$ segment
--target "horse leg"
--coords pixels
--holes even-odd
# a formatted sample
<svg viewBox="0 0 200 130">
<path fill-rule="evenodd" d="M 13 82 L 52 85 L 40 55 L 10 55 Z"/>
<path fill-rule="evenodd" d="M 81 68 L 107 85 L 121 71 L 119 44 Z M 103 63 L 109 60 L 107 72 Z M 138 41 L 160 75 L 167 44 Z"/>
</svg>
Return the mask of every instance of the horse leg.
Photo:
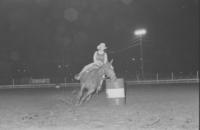
<svg viewBox="0 0 200 130">
<path fill-rule="evenodd" d="M 87 92 L 82 98 L 80 102 L 81 105 L 85 100 L 88 101 L 90 100 L 88 99 L 90 99 L 92 94 L 94 91 L 94 89 L 90 89 L 92 90 L 88 90 Z"/>
<path fill-rule="evenodd" d="M 98 95 L 100 90 L 101 90 L 103 82 L 103 79 L 102 79 L 99 84 L 99 85 L 96 90 L 95 95 Z"/>
<path fill-rule="evenodd" d="M 98 94 L 97 90 L 98 92 L 97 88 L 92 90 L 91 89 L 91 94 L 87 97 L 86 101 L 88 102 L 91 98 L 97 95 Z"/>
</svg>

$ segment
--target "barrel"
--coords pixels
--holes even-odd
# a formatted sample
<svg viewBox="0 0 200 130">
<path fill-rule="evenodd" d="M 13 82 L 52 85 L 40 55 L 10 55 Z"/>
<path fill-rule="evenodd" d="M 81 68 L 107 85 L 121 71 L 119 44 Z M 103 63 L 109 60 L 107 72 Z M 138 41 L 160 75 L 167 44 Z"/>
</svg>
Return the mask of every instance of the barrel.
<svg viewBox="0 0 200 130">
<path fill-rule="evenodd" d="M 108 101 L 109 104 L 112 105 L 124 105 L 126 100 L 125 95 L 124 80 L 121 78 L 119 78 L 113 81 L 109 79 L 106 80 L 106 93 Z"/>
</svg>

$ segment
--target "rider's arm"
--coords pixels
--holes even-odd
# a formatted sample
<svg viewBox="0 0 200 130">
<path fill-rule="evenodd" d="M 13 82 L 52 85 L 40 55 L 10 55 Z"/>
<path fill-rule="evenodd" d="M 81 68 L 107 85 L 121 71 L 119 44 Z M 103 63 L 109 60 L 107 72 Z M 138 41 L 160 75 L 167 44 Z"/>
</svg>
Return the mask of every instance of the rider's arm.
<svg viewBox="0 0 200 130">
<path fill-rule="evenodd" d="M 104 63 L 107 63 L 108 62 L 108 58 L 107 53 L 105 53 L 104 58 Z"/>
<path fill-rule="evenodd" d="M 93 61 L 94 63 L 98 62 L 96 56 L 97 58 L 97 51 L 96 51 L 93 56 Z"/>
</svg>

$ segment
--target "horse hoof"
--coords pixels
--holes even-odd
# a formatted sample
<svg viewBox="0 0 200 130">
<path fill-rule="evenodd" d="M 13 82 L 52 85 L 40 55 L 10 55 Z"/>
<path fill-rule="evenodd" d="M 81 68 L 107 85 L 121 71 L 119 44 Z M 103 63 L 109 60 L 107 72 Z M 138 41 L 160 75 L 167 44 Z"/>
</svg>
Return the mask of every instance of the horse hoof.
<svg viewBox="0 0 200 130">
<path fill-rule="evenodd" d="M 78 100 L 75 104 L 75 106 L 80 106 L 81 104 Z"/>
<path fill-rule="evenodd" d="M 72 93 L 73 95 L 77 93 L 77 90 L 73 90 Z"/>
<path fill-rule="evenodd" d="M 79 103 L 75 103 L 75 106 L 80 106 L 80 104 Z"/>
</svg>

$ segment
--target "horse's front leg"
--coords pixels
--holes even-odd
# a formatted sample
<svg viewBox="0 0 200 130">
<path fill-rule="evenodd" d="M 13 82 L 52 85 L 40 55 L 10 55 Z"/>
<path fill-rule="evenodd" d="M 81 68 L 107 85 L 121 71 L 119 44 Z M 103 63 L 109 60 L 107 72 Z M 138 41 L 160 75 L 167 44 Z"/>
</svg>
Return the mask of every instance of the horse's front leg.
<svg viewBox="0 0 200 130">
<path fill-rule="evenodd" d="M 99 85 L 96 90 L 95 95 L 98 95 L 100 90 L 101 90 L 103 82 L 104 79 L 102 79 L 99 84 Z"/>
<path fill-rule="evenodd" d="M 85 101 L 89 101 L 92 95 L 92 93 L 96 90 L 92 89 L 88 90 L 90 89 L 88 89 L 87 93 L 81 98 L 80 103 L 81 104 Z"/>
</svg>

